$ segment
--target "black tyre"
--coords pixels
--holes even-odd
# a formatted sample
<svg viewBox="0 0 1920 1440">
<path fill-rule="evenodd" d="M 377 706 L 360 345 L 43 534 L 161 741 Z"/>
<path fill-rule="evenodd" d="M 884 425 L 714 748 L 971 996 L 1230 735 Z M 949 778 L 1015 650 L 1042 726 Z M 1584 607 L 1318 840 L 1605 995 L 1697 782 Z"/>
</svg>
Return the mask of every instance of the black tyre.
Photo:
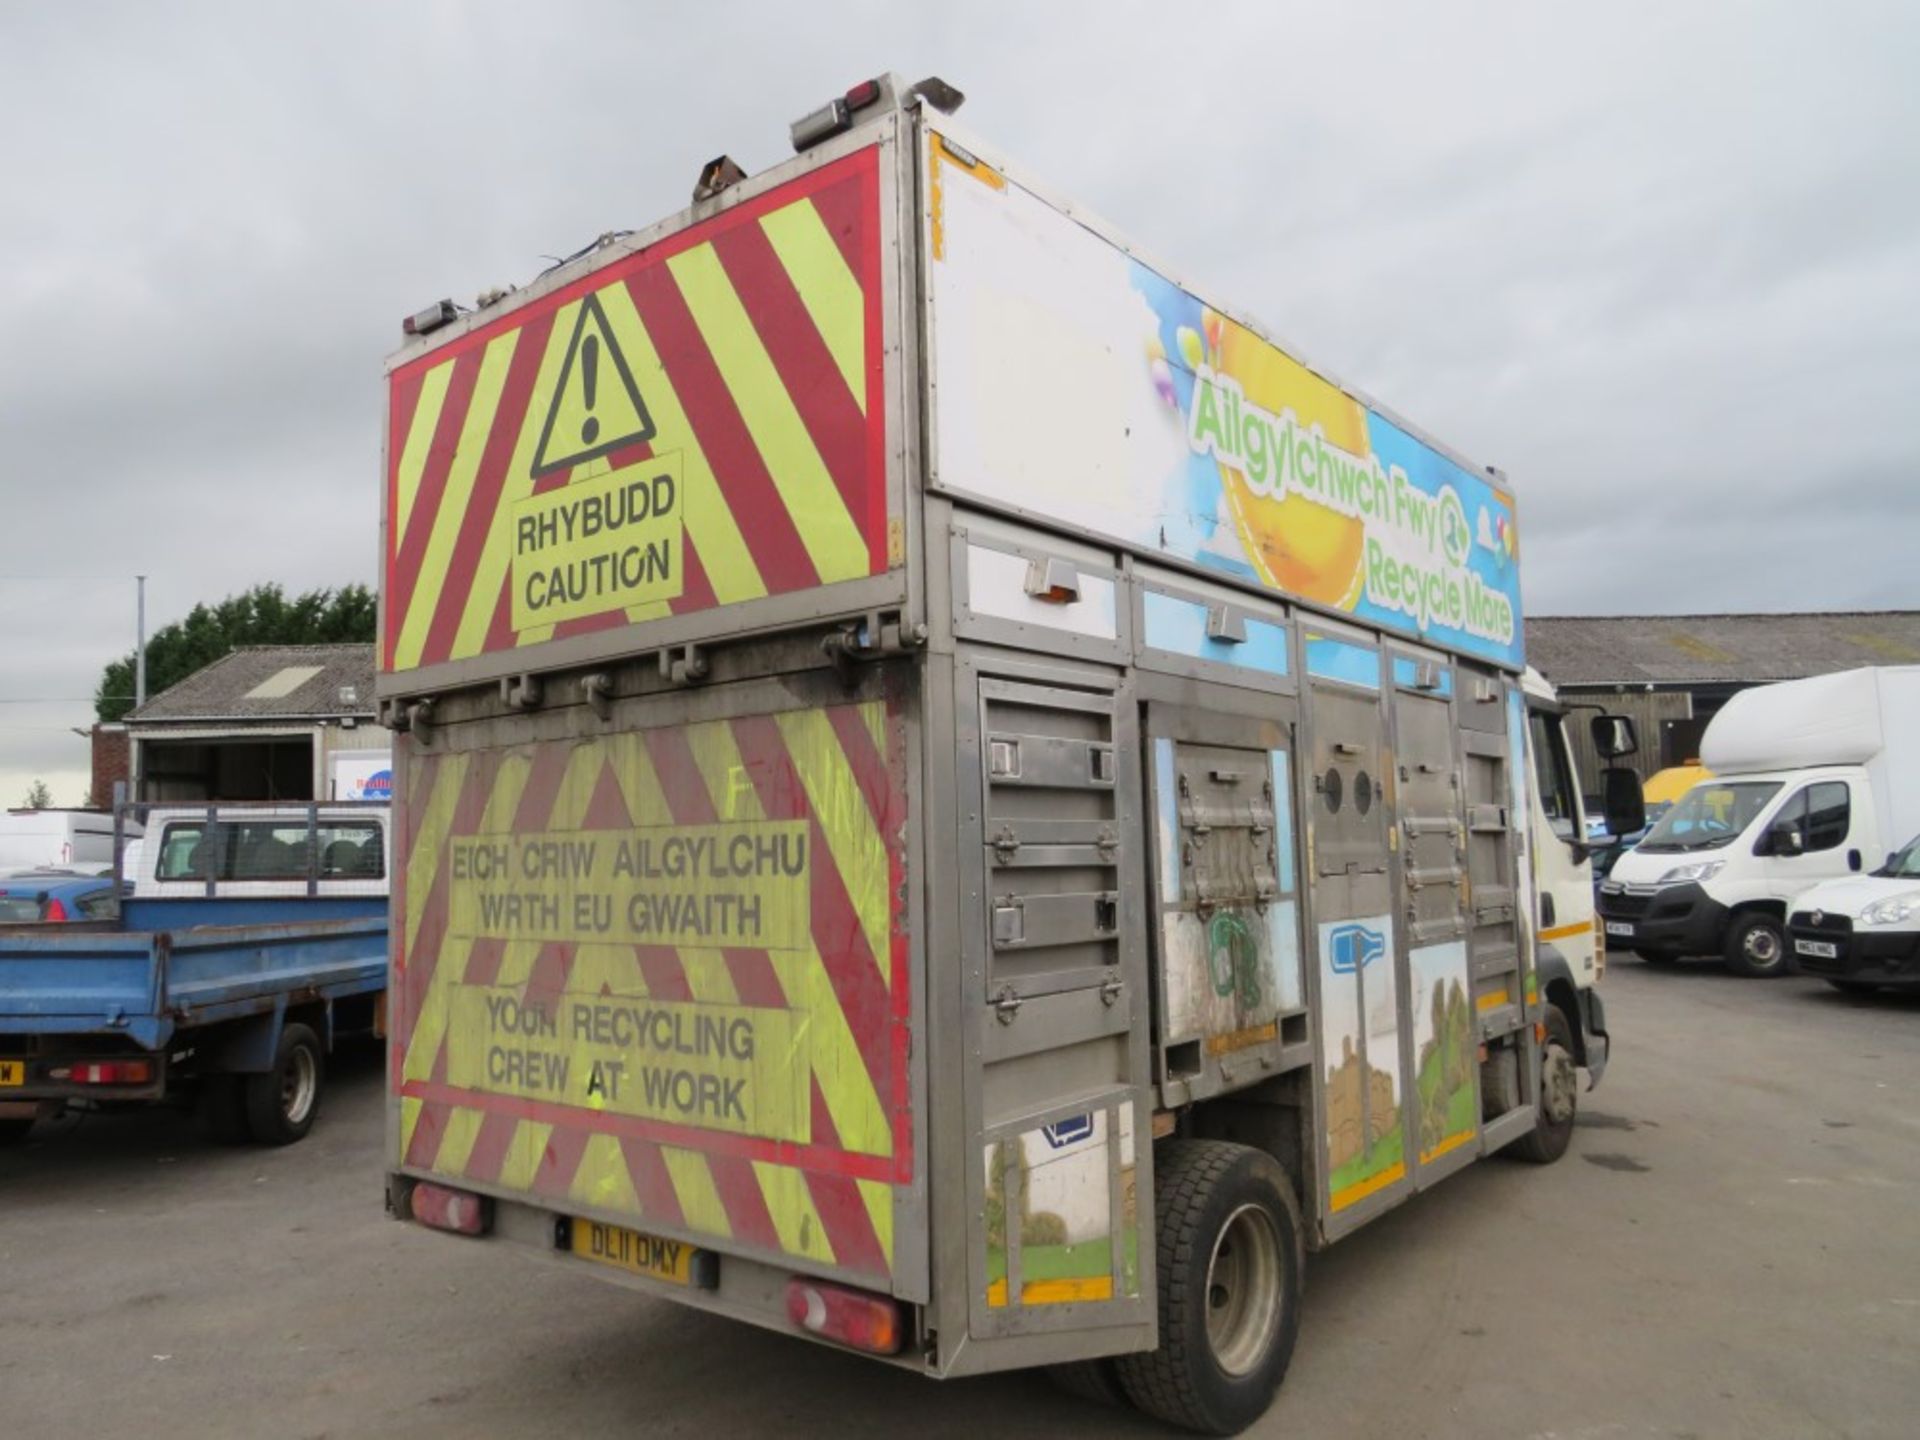
<svg viewBox="0 0 1920 1440">
<path fill-rule="evenodd" d="M 232 1145 L 245 1143 L 251 1139 L 242 1077 L 229 1074 L 213 1074 L 202 1078 L 195 1100 L 195 1117 L 204 1133 L 216 1143 Z"/>
<path fill-rule="evenodd" d="M 1510 1146 L 1512 1155 L 1532 1163 L 1549 1164 L 1559 1160 L 1569 1148 L 1577 1116 L 1578 1074 L 1572 1030 L 1566 1015 L 1557 1006 L 1549 1005 L 1545 1012 L 1546 1037 L 1542 1047 L 1538 1110 L 1535 1129 Z"/>
<path fill-rule="evenodd" d="M 1837 990 L 1845 994 L 1861 996 L 1878 994 L 1883 987 L 1874 982 L 1831 978 L 1826 982 Z"/>
<path fill-rule="evenodd" d="M 1725 964 L 1732 973 L 1751 978 L 1775 978 L 1791 973 L 1791 959 L 1779 920 L 1763 913 L 1751 913 L 1735 917 L 1726 939 Z"/>
<path fill-rule="evenodd" d="M 1047 1377 L 1061 1392 L 1083 1401 L 1124 1407 L 1128 1403 L 1117 1374 L 1114 1361 L 1109 1358 L 1047 1366 Z"/>
<path fill-rule="evenodd" d="M 1304 1263 L 1303 1232 L 1292 1184 L 1271 1155 L 1244 1146 L 1212 1140 L 1173 1140 L 1155 1148 L 1155 1210 L 1159 1349 L 1118 1358 L 1114 1365 L 1126 1395 L 1142 1412 L 1186 1429 L 1216 1435 L 1236 1434 L 1265 1413 L 1286 1371 L 1298 1333 Z"/>
<path fill-rule="evenodd" d="M 1657 966 L 1667 966 L 1677 963 L 1679 955 L 1675 952 L 1653 948 L 1644 948 L 1633 951 L 1646 963 Z"/>
<path fill-rule="evenodd" d="M 0 1118 L 0 1149 L 24 1143 L 33 1129 L 36 1116 Z"/>
<path fill-rule="evenodd" d="M 302 1139 L 310 1130 L 319 1109 L 324 1071 L 319 1040 L 314 1031 L 302 1023 L 285 1025 L 272 1068 L 263 1074 L 246 1076 L 243 1087 L 247 1122 L 252 1140 L 265 1145 L 286 1145 Z"/>
</svg>

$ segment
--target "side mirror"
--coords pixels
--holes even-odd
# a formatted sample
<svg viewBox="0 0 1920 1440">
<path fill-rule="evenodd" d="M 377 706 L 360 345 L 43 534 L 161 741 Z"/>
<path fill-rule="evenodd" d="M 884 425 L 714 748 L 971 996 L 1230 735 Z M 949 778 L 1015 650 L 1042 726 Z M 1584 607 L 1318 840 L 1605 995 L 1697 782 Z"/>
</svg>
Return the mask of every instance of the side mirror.
<svg viewBox="0 0 1920 1440">
<path fill-rule="evenodd" d="M 1598 755 L 1604 759 L 1611 760 L 1634 754 L 1638 750 L 1637 735 L 1633 720 L 1629 716 L 1614 714 L 1602 714 L 1589 719 L 1590 738 Z"/>
<path fill-rule="evenodd" d="M 1790 822 L 1774 824 L 1765 831 L 1755 849 L 1755 854 L 1771 856 L 1797 856 L 1804 851 L 1804 839 L 1797 826 Z"/>
<path fill-rule="evenodd" d="M 1644 797 L 1640 780 L 1636 772 L 1625 767 L 1609 766 L 1602 771 L 1604 812 L 1608 830 L 1615 837 L 1623 837 L 1641 830 L 1646 824 Z M 1631 732 L 1631 723 L 1620 716 L 1621 720 Z"/>
</svg>

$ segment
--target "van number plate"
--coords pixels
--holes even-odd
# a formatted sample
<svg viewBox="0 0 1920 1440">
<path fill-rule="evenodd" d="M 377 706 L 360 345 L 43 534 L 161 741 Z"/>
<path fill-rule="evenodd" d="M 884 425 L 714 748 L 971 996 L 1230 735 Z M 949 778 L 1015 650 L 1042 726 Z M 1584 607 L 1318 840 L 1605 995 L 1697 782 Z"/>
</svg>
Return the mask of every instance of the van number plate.
<svg viewBox="0 0 1920 1440">
<path fill-rule="evenodd" d="M 1795 948 L 1798 953 L 1824 958 L 1837 958 L 1838 952 L 1836 943 L 1796 939 Z"/>
<path fill-rule="evenodd" d="M 1607 921 L 1606 926 L 1607 935 L 1632 938 L 1634 931 L 1634 925 L 1630 922 Z"/>
<path fill-rule="evenodd" d="M 718 1256 L 683 1241 L 668 1239 L 584 1219 L 574 1219 L 570 1227 L 570 1250 L 575 1256 L 646 1277 L 677 1285 L 709 1289 L 716 1285 Z"/>
<path fill-rule="evenodd" d="M 25 1062 L 20 1060 L 0 1060 L 0 1087 L 19 1087 L 25 1085 Z"/>
</svg>

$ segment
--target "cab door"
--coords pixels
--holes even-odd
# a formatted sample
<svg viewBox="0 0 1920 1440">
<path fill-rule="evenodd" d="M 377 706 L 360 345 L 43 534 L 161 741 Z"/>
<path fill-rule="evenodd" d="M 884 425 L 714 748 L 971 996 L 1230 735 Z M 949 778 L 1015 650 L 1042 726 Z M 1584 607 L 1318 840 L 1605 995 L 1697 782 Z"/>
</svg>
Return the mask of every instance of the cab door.
<svg viewBox="0 0 1920 1440">
<path fill-rule="evenodd" d="M 1527 818 L 1532 842 L 1537 912 L 1534 918 L 1536 944 L 1553 946 L 1566 960 L 1577 984 L 1590 984 L 1596 976 L 1597 957 L 1593 921 L 1591 869 L 1576 859 L 1576 845 L 1587 840 L 1584 814 L 1560 712 L 1537 704 L 1528 709 L 1528 741 L 1534 777 Z"/>
<path fill-rule="evenodd" d="M 1755 842 L 1756 853 L 1763 855 L 1763 870 L 1772 897 L 1788 902 L 1815 883 L 1862 869 L 1864 861 L 1865 823 L 1864 807 L 1854 803 L 1854 789 L 1844 777 L 1805 783 L 1781 804 Z"/>
</svg>

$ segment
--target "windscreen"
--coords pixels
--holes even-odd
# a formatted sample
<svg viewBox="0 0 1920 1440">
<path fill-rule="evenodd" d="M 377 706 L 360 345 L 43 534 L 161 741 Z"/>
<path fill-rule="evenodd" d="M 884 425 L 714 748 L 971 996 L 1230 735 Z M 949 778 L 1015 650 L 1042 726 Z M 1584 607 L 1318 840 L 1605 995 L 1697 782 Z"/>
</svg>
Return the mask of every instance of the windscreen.
<svg viewBox="0 0 1920 1440">
<path fill-rule="evenodd" d="M 1877 873 L 1883 877 L 1920 879 L 1920 837 L 1915 837 L 1901 850 L 1892 856 L 1887 865 Z"/>
<path fill-rule="evenodd" d="M 1664 816 L 1637 848 L 1649 852 L 1668 852 L 1719 847 L 1737 838 L 1780 789 L 1778 782 L 1721 783 L 1712 781 L 1695 787 Z"/>
</svg>

